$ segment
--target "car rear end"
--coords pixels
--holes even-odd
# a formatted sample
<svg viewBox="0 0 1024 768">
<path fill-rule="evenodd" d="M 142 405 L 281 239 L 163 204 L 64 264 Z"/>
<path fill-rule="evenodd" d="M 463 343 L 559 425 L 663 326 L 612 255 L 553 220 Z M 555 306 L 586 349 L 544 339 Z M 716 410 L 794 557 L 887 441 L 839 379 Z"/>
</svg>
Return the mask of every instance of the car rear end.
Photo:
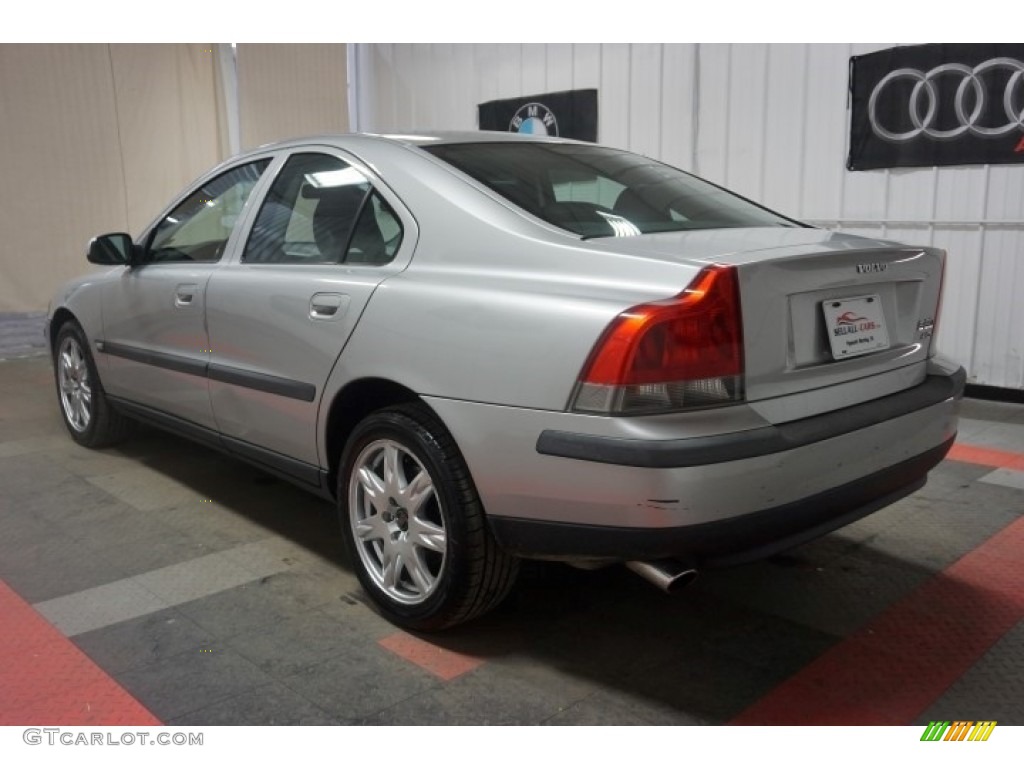
<svg viewBox="0 0 1024 768">
<path fill-rule="evenodd" d="M 585 351 L 562 411 L 426 398 L 453 431 L 472 469 L 497 540 L 508 550 L 522 556 L 583 561 L 676 559 L 697 567 L 724 565 L 764 556 L 824 534 L 916 491 L 954 442 L 965 373 L 933 349 L 946 255 L 939 249 L 906 246 L 808 229 L 703 182 L 679 181 L 680 172 L 624 153 L 576 147 L 551 150 L 529 170 L 530 156 L 495 163 L 482 151 L 439 148 L 436 154 L 537 218 L 580 234 L 597 272 L 614 261 L 640 271 L 652 263 L 679 280 L 652 299 L 622 307 L 594 337 L 578 339 Z M 566 198 L 577 190 L 596 190 L 592 202 Z M 626 187 L 601 201 L 612 180 Z M 533 194 L 546 183 L 552 191 L 546 200 Z M 587 168 L 598 168 L 599 179 L 586 178 Z"/>
<path fill-rule="evenodd" d="M 817 537 L 887 505 L 920 488 L 953 443 L 965 377 L 962 369 L 934 354 L 932 346 L 943 271 L 943 252 L 838 240 L 845 248 L 783 256 L 765 250 L 735 255 L 703 270 L 677 298 L 630 308 L 611 324 L 583 368 L 564 423 L 541 431 L 535 449 L 552 460 L 551 470 L 570 487 L 587 489 L 592 503 L 576 505 L 577 520 L 494 518 L 496 535 L 511 550 L 536 556 L 637 559 L 679 558 L 700 565 L 723 565 L 761 557 Z"/>
</svg>

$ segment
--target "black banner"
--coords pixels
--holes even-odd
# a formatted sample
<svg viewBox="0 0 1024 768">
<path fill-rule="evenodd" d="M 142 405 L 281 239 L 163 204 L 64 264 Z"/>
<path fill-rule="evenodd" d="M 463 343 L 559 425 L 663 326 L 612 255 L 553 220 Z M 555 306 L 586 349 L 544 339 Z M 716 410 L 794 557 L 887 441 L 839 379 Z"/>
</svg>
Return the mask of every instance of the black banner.
<svg viewBox="0 0 1024 768">
<path fill-rule="evenodd" d="M 851 58 L 850 89 L 852 101 L 848 169 L 853 170 L 898 167 L 1024 163 L 1024 44 L 931 44 L 894 48 Z"/>
<path fill-rule="evenodd" d="M 585 89 L 558 92 L 492 101 L 478 105 L 478 120 L 480 129 L 558 136 L 593 142 L 597 141 L 598 114 L 596 89 Z"/>
</svg>

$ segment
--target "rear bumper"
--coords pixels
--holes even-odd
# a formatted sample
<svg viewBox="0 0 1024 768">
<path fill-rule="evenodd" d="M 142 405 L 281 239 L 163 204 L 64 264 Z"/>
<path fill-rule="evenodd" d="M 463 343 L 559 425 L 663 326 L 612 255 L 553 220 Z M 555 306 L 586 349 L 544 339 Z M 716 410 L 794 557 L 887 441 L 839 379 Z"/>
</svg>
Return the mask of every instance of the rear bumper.
<svg viewBox="0 0 1024 768">
<path fill-rule="evenodd" d="M 763 558 L 817 538 L 887 506 L 919 489 L 925 484 L 927 473 L 945 457 L 955 440 L 951 438 L 942 444 L 917 456 L 842 486 L 793 502 L 757 512 L 709 522 L 665 528 L 638 528 L 587 525 L 511 518 L 491 518 L 491 528 L 499 543 L 510 552 L 536 557 L 566 557 L 568 553 L 581 558 L 635 560 L 680 559 L 695 566 L 720 567 Z"/>
<path fill-rule="evenodd" d="M 965 375 L 959 367 L 935 360 L 919 384 L 861 404 L 802 419 L 772 424 L 747 405 L 660 418 L 622 419 L 536 411 L 428 398 L 454 435 L 468 463 L 498 541 L 509 551 L 525 557 L 552 559 L 633 559 L 688 558 L 706 566 L 761 557 L 822 535 L 897 500 L 922 486 L 929 470 L 943 458 L 954 440 Z"/>
<path fill-rule="evenodd" d="M 795 449 L 876 425 L 963 395 L 966 379 L 965 369 L 959 368 L 952 376 L 931 375 L 921 384 L 911 389 L 844 409 L 797 421 L 732 434 L 673 440 L 639 440 L 547 430 L 541 433 L 537 443 L 538 454 L 635 467 L 664 468 L 693 467 L 752 458 Z"/>
</svg>

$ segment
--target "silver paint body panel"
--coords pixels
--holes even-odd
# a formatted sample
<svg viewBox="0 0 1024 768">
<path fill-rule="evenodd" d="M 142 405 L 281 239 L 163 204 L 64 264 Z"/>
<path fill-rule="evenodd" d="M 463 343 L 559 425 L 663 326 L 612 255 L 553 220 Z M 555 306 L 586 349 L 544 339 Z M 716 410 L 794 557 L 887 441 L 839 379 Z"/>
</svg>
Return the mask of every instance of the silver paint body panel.
<svg viewBox="0 0 1024 768">
<path fill-rule="evenodd" d="M 119 344 L 163 354 L 176 355 L 200 364 L 209 361 L 209 346 L 205 323 L 205 297 L 207 284 L 217 264 L 151 264 L 135 269 L 122 269 L 102 286 L 102 338 L 106 344 Z M 114 355 L 103 355 L 102 380 L 107 392 L 174 414 L 205 427 L 214 428 L 215 424 L 205 378 Z M 186 286 L 192 291 L 192 299 L 186 305 L 176 298 L 176 293 Z"/>
</svg>

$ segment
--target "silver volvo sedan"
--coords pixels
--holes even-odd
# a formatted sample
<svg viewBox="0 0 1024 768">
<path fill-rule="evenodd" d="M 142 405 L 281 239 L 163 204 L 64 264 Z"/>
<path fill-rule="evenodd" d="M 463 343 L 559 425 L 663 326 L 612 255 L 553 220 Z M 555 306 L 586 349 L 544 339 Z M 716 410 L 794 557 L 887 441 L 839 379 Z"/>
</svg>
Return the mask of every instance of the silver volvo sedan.
<svg viewBox="0 0 1024 768">
<path fill-rule="evenodd" d="M 813 229 L 660 162 L 624 151 L 564 140 L 476 132 L 417 136 L 324 136 L 261 147 L 214 168 L 171 203 L 137 239 L 119 232 L 93 239 L 88 259 L 104 267 L 61 288 L 50 308 L 48 326 L 61 411 L 72 438 L 87 447 L 107 446 L 123 436 L 132 420 L 147 421 L 231 453 L 337 503 L 342 529 L 363 588 L 386 617 L 408 628 L 439 630 L 494 608 L 512 587 L 520 558 L 559 560 L 590 568 L 622 562 L 668 591 L 690 580 L 699 569 L 745 562 L 809 541 L 916 491 L 953 443 L 966 374 L 933 348 L 946 253 Z"/>
</svg>

